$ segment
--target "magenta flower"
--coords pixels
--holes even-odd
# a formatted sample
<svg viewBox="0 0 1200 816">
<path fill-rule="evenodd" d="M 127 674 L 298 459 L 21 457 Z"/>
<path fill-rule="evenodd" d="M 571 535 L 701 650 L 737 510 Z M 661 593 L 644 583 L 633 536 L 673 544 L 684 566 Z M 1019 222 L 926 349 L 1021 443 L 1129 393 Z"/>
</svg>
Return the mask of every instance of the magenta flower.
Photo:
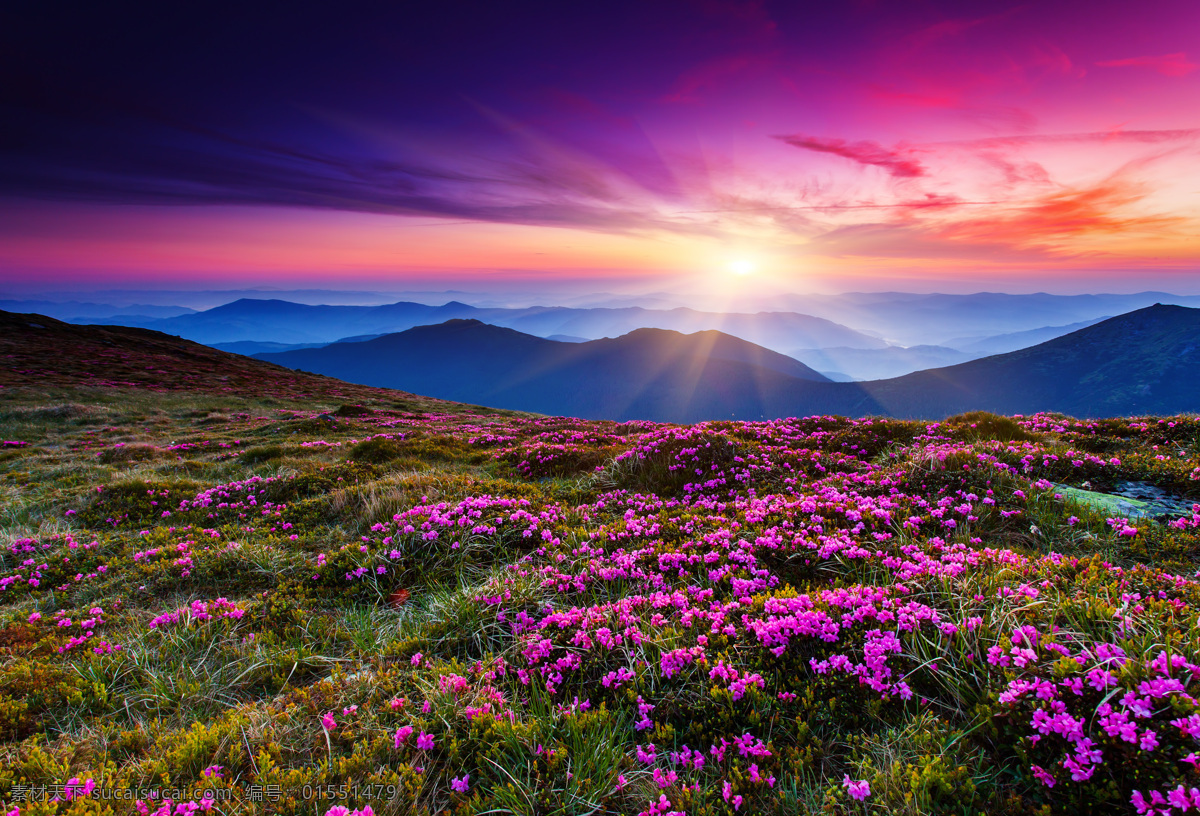
<svg viewBox="0 0 1200 816">
<path fill-rule="evenodd" d="M 412 726 L 407 725 L 398 729 L 394 738 L 394 744 L 397 749 L 401 747 L 407 740 L 410 737 L 414 730 Z"/>
<path fill-rule="evenodd" d="M 332 712 L 326 712 L 321 719 L 322 725 L 325 730 L 333 730 L 337 725 Z"/>
<path fill-rule="evenodd" d="M 851 780 L 848 775 L 844 775 L 843 785 L 847 790 L 852 798 L 860 801 L 868 797 L 871 793 L 868 780 Z"/>
<path fill-rule="evenodd" d="M 418 749 L 423 750 L 433 750 L 435 743 L 434 738 L 432 735 L 425 732 L 421 732 L 418 737 L 417 744 Z"/>
<path fill-rule="evenodd" d="M 1043 768 L 1037 765 L 1032 765 L 1031 768 L 1036 778 L 1046 786 L 1046 787 L 1051 788 L 1056 784 L 1055 778 Z"/>
<path fill-rule="evenodd" d="M 470 774 L 468 773 L 459 778 L 456 778 L 451 781 L 451 788 L 456 791 L 466 793 L 469 788 L 469 784 Z"/>
</svg>

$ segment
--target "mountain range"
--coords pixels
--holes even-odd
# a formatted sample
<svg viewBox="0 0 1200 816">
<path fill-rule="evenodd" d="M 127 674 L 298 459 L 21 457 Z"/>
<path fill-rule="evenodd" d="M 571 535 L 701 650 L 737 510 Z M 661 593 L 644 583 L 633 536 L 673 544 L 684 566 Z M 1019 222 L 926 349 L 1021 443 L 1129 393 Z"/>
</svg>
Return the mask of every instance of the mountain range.
<svg viewBox="0 0 1200 816">
<path fill-rule="evenodd" d="M 455 401 L 569 416 L 622 419 L 649 419 L 689 422 L 715 418 L 758 418 L 766 406 L 781 406 L 787 401 L 780 389 L 797 384 L 831 384 L 828 379 L 796 360 L 720 332 L 704 331 L 686 335 L 669 330 L 642 328 L 617 338 L 574 343 L 553 341 L 473 320 L 453 320 L 437 325 L 419 327 L 367 341 L 255 356 L 260 359 L 364 384 L 412 391 Z"/>
<path fill-rule="evenodd" d="M 721 312 L 672 307 L 669 298 L 642 297 L 639 303 L 611 295 L 580 296 L 567 305 L 518 306 L 464 293 L 407 293 L 411 299 L 388 304 L 379 292 L 210 292 L 188 302 L 197 307 L 216 299 L 218 304 L 198 313 L 186 306 L 164 305 L 164 298 L 184 299 L 184 293 L 141 292 L 95 293 L 114 302 L 0 301 L 0 308 L 21 312 L 36 312 L 76 323 L 113 324 L 149 328 L 240 353 L 280 351 L 350 340 L 361 340 L 453 319 L 473 319 L 542 337 L 575 341 L 623 335 L 637 328 L 654 327 L 689 333 L 712 328 L 792 356 L 837 380 L 864 380 L 892 377 L 1028 347 L 1122 313 L 1157 302 L 1200 307 L 1200 297 L 1154 293 L 1079 295 L 977 293 L 973 294 L 851 293 L 836 295 L 786 295 L 771 299 L 769 310 Z M 472 298 L 473 306 L 456 299 L 456 295 Z"/>
<path fill-rule="evenodd" d="M 245 341 L 297 344 L 328 343 L 352 336 L 391 333 L 454 319 L 472 319 L 542 337 L 560 335 L 584 338 L 614 337 L 641 328 L 666 328 L 687 333 L 716 329 L 778 351 L 785 348 L 840 346 L 858 348 L 886 348 L 884 340 L 825 319 L 792 312 L 719 313 L 680 308 L 666 310 L 637 307 L 580 309 L 563 307 L 481 308 L 454 301 L 438 306 L 407 302 L 376 306 L 308 305 L 279 300 L 243 299 L 204 311 L 155 320 L 117 319 L 111 322 L 135 325 L 211 345 Z"/>
<path fill-rule="evenodd" d="M 682 422 L 722 418 L 752 419 L 811 414 L 878 415 L 937 419 L 972 409 L 1008 414 L 1056 411 L 1078 416 L 1107 416 L 1200 410 L 1200 381 L 1191 375 L 1200 361 L 1200 309 L 1156 305 L 1110 319 L 1026 349 L 889 379 L 860 382 L 831 382 L 810 367 L 721 332 L 687 334 L 643 328 L 618 338 L 576 343 L 561 343 L 470 320 L 456 320 L 354 343 L 258 355 L 259 359 L 369 385 L 401 389 L 440 398 L 550 414 L 616 419 L 647 419 Z"/>
</svg>

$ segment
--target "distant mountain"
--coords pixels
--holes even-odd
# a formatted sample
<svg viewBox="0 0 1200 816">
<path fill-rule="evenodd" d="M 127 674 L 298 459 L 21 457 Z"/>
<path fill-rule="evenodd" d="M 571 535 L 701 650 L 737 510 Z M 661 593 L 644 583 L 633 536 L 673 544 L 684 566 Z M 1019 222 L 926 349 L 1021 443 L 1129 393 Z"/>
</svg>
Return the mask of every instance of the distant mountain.
<svg viewBox="0 0 1200 816">
<path fill-rule="evenodd" d="M 557 335 L 597 338 L 619 336 L 639 328 L 662 328 L 688 333 L 713 329 L 777 350 L 800 347 L 815 348 L 831 346 L 880 349 L 887 345 L 877 338 L 825 319 L 789 312 L 766 312 L 751 314 L 723 314 L 682 308 L 659 310 L 638 307 L 600 308 L 533 307 L 525 308 L 479 308 L 455 301 L 439 306 L 403 302 L 377 306 L 313 306 L 278 300 L 242 299 L 205 311 L 157 321 L 112 319 L 117 323 L 145 327 L 208 344 L 248 341 L 293 344 L 329 343 L 345 337 L 399 332 L 415 326 L 439 323 L 454 319 L 474 319 L 542 337 Z"/>
<path fill-rule="evenodd" d="M 794 312 L 720 313 L 681 308 L 659 310 L 636 307 L 575 309 L 558 307 L 509 310 L 507 314 L 476 314 L 477 319 L 540 336 L 562 334 L 583 337 L 613 337 L 623 335 L 640 328 L 660 328 L 686 333 L 714 330 L 778 351 L 801 347 L 820 348 L 834 346 L 861 348 L 884 348 L 887 344 L 878 338 L 825 319 Z"/>
<path fill-rule="evenodd" d="M 22 300 L 0 300 L 0 310 L 16 313 L 36 313 L 68 322 L 89 322 L 95 320 L 117 317 L 139 321 L 152 321 L 191 313 L 195 310 L 186 307 L 143 304 L 133 304 L 122 306 L 109 304 L 72 301 Z"/>
<path fill-rule="evenodd" d="M 364 342 L 261 355 L 259 359 L 366 384 L 410 390 L 445 399 L 508 408 L 583 417 L 688 421 L 716 418 L 753 418 L 774 415 L 806 387 L 831 385 L 826 378 L 796 360 L 714 330 L 685 335 L 670 330 L 640 329 L 618 338 L 574 343 L 561 343 L 472 320 L 452 320 L 442 324 L 419 327 Z"/>
<path fill-rule="evenodd" d="M 947 341 L 946 345 L 975 357 L 1006 353 L 1039 344 L 1100 322 L 1110 318 L 1108 315 L 1063 326 L 1052 326 L 1019 332 L 1015 332 L 986 337 L 969 337 L 957 338 Z"/>
<path fill-rule="evenodd" d="M 279 300 L 241 299 L 205 311 L 152 322 L 142 322 L 137 325 L 207 344 L 225 343 L 241 341 L 276 342 L 294 345 L 328 343 L 347 336 L 394 331 L 420 323 L 437 322 L 470 315 L 476 309 L 454 301 L 438 308 L 417 303 L 400 303 L 377 306 L 308 305 Z"/>
<path fill-rule="evenodd" d="M 293 344 L 252 341 L 235 341 L 237 342 L 207 344 L 213 348 L 241 355 L 250 356 L 261 353 L 279 352 L 307 348 L 319 347 L 326 344 Z"/>
<path fill-rule="evenodd" d="M 638 418 L 685 422 L 734 416 L 740 418 L 827 414 L 939 418 L 974 409 L 1007 414 L 1057 411 L 1082 417 L 1199 411 L 1200 402 L 1200 309 L 1157 305 L 1108 320 L 1027 349 L 894 378 L 862 382 L 831 382 L 801 363 L 715 331 L 686 335 L 660 330 L 640 330 L 618 338 L 568 345 L 468 320 L 423 327 L 358 343 L 258 356 L 283 365 L 372 385 L 399 388 L 445 399 L 554 414 L 613 419 Z"/>
<path fill-rule="evenodd" d="M 920 370 L 945 366 L 967 361 L 983 355 L 966 353 L 952 348 L 919 345 L 905 348 L 896 346 L 878 349 L 831 348 L 821 349 L 798 349 L 791 352 L 790 356 L 827 375 L 831 372 L 839 376 L 830 376 L 835 380 L 872 380 L 900 376 Z"/>
<path fill-rule="evenodd" d="M 833 320 L 845 325 L 871 331 L 902 345 L 930 344 L 954 347 L 953 339 L 969 335 L 981 337 L 1089 321 L 1108 315 L 1118 315 L 1158 303 L 1200 307 L 1200 296 L 1182 296 L 1159 292 L 1081 295 L 979 293 L 969 294 L 926 294 L 882 292 L 829 295 L 795 295 L 776 298 L 775 308 L 797 311 Z"/>
</svg>

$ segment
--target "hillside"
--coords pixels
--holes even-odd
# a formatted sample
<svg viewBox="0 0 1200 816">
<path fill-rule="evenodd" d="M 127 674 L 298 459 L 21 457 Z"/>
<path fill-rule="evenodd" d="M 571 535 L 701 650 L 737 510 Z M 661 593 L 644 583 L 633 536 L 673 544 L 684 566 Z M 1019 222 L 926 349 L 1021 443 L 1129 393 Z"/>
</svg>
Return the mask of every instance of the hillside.
<svg viewBox="0 0 1200 816">
<path fill-rule="evenodd" d="M 942 416 L 969 410 L 985 410 L 1001 413 L 1029 413 L 1055 411 L 1077 416 L 1103 416 L 1200 411 L 1200 381 L 1193 375 L 1200 363 L 1200 309 L 1155 305 L 1104 321 L 1032 347 L 964 363 L 863 385 L 890 416 Z"/>
<path fill-rule="evenodd" d="M 419 396 L 381 392 L 377 389 L 289 370 L 280 366 L 148 330 L 116 326 L 78 326 L 35 314 L 0 313 L 0 388 L 44 391 L 75 386 L 88 386 L 100 389 L 137 388 L 159 391 L 194 391 L 244 397 L 277 397 L 283 399 L 320 398 L 350 400 L 385 397 L 430 406 L 439 402 Z"/>
</svg>

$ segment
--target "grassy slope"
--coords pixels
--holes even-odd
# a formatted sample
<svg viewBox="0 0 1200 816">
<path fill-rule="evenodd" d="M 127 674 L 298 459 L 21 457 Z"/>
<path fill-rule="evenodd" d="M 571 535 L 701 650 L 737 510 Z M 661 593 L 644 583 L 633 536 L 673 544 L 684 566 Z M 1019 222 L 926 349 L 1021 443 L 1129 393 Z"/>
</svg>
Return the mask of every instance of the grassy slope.
<svg viewBox="0 0 1200 816">
<path fill-rule="evenodd" d="M 387 813 L 755 813 L 1134 812 L 1131 796 L 1197 784 L 1186 730 L 1200 674 L 1194 582 L 1200 539 L 1192 525 L 1115 524 L 1038 486 L 1041 479 L 1104 487 L 1120 478 L 1144 479 L 1198 497 L 1200 423 L 1193 419 L 1077 423 L 1044 415 L 1019 422 L 982 415 L 941 424 L 825 418 L 673 428 L 491 413 L 302 375 L 131 330 L 11 327 L 0 335 L 8 368 L 0 369 L 0 735 L 0 799 L 11 801 L 23 786 L 93 779 L 102 787 L 230 792 L 216 812 L 326 814 L 335 804 Z M 1103 753 L 1085 781 L 1070 779 L 1078 742 L 1031 729 L 1034 711 L 1051 705 L 1020 685 L 1041 682 Z M 1097 709 L 1156 681 L 1133 744 L 1102 729 Z M 21 803 L 21 813 L 128 812 L 127 804 L 81 797 L 69 803 Z M 1186 661 L 1167 670 L 1181 685 L 1172 691 L 1145 661 L 1165 650 Z M 279 785 L 279 800 L 253 802 L 252 785 Z M 855 800 L 842 779 L 867 782 L 871 795 Z M 1087 683 L 1111 670 L 1103 692 Z"/>
</svg>

